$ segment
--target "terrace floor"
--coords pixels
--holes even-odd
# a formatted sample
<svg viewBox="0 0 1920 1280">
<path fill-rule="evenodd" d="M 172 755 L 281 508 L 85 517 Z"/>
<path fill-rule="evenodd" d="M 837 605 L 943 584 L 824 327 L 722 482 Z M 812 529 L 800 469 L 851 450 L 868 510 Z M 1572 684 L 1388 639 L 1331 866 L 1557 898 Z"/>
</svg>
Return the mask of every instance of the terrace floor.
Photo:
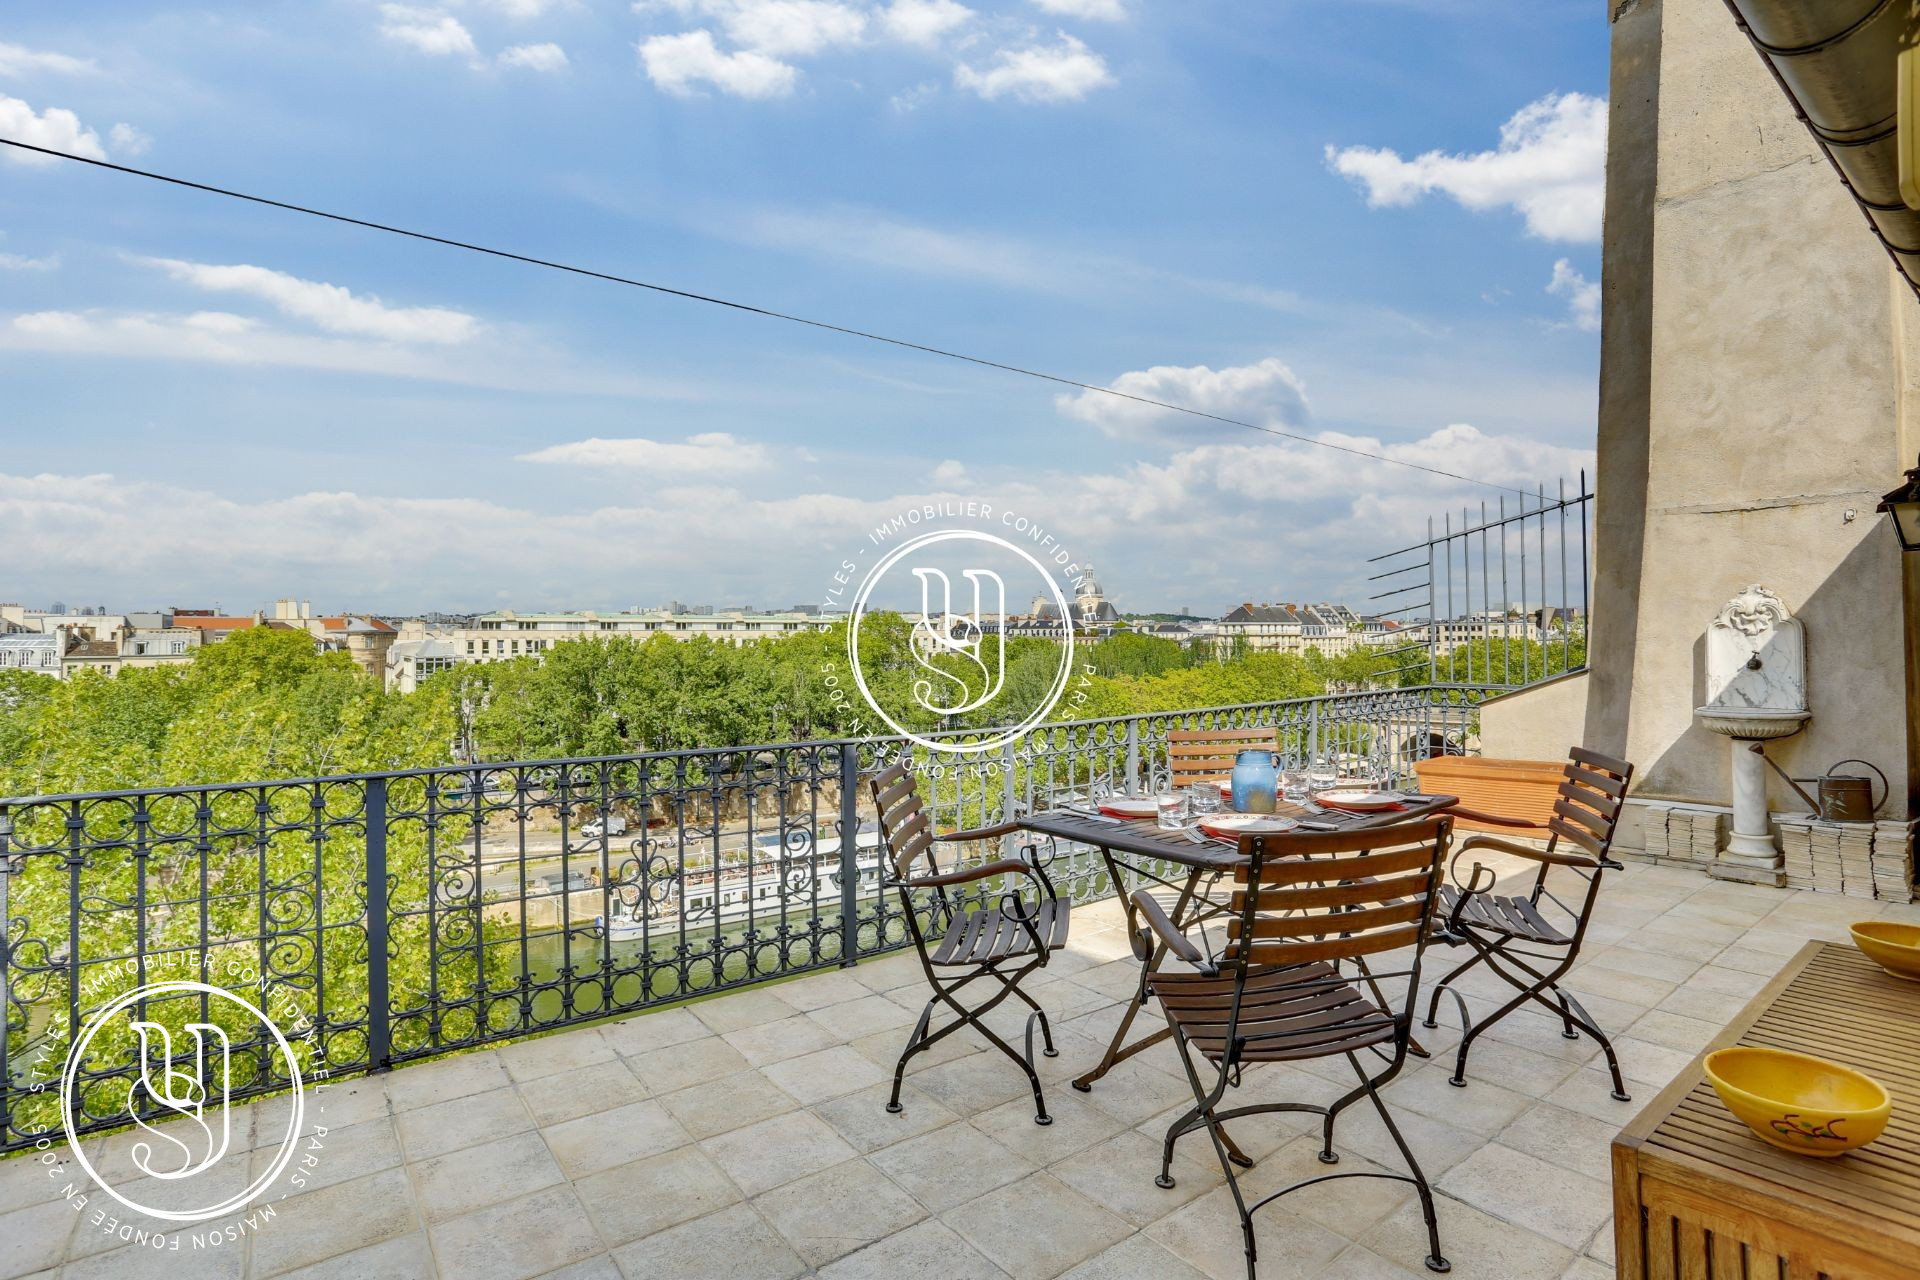
<svg viewBox="0 0 1920 1280">
<path fill-rule="evenodd" d="M 917 963 L 906 955 L 333 1086 L 311 1104 L 328 1130 L 315 1174 L 258 1232 L 196 1255 L 121 1243 L 49 1191 L 45 1170 L 31 1158 L 0 1163 L 0 1277 L 283 1276 L 727 1280 L 910 1278 L 1241 1280 L 1240 1234 L 1226 1189 L 1203 1138 L 1184 1138 L 1172 1191 L 1154 1187 L 1160 1135 L 1191 1098 L 1169 1045 L 1141 1054 L 1082 1095 L 1065 1082 L 1097 1059 L 1137 978 L 1115 902 L 1075 911 L 1072 943 L 1031 988 L 1056 1021 L 1061 1057 L 1041 1060 L 1054 1125 L 1036 1127 L 1020 1073 L 965 1032 L 914 1063 L 901 1116 L 883 1111 L 890 1067 L 926 997 Z M 1614 1102 L 1589 1041 L 1568 1042 L 1545 1014 L 1518 1012 L 1476 1044 L 1465 1090 L 1447 1085 L 1451 1062 L 1411 1060 L 1385 1094 L 1437 1188 L 1444 1248 L 1460 1277 L 1602 1278 L 1612 1272 L 1608 1146 L 1614 1134 L 1807 938 L 1845 939 L 1848 921 L 1880 915 L 1920 921 L 1920 908 L 1720 883 L 1688 871 L 1635 865 L 1609 879 L 1585 963 L 1569 983 L 1615 1037 L 1635 1102 Z M 1257 1214 L 1262 1278 L 1419 1276 L 1426 1242 L 1411 1187 L 1351 1179 L 1308 1189 Z M 1260 1163 L 1244 1180 L 1255 1192 L 1319 1171 L 1306 1116 L 1236 1121 L 1234 1135 Z M 1352 1081 L 1338 1061 L 1248 1071 L 1245 1098 L 1325 1101 Z M 1358 1107 L 1343 1116 L 1336 1134 L 1345 1173 L 1392 1154 L 1376 1117 Z M 242 1133 L 272 1131 L 281 1099 L 249 1107 Z M 94 1140 L 105 1169 L 125 1164 L 128 1135 Z M 242 1184 L 258 1151 L 229 1157 Z M 1435 1050 L 1458 1035 L 1420 1031 Z"/>
</svg>

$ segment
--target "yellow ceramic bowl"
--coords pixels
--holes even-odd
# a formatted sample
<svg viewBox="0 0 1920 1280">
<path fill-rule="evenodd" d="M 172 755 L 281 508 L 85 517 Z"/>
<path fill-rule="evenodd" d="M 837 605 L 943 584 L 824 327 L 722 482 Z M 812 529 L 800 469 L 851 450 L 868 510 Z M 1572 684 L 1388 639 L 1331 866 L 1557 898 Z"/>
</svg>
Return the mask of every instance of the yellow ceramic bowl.
<svg viewBox="0 0 1920 1280">
<path fill-rule="evenodd" d="M 1709 1053 L 1704 1064 L 1708 1079 L 1725 1104 L 1765 1142 L 1798 1154 L 1830 1158 L 1875 1140 L 1886 1127 L 1892 1099 L 1879 1083 L 1852 1069 L 1808 1055 L 1767 1048 L 1736 1046 Z"/>
<path fill-rule="evenodd" d="M 1888 921 L 1867 921 L 1851 925 L 1852 938 L 1859 949 L 1893 976 L 1911 981 L 1920 981 L 1920 925 L 1905 924 Z"/>
</svg>

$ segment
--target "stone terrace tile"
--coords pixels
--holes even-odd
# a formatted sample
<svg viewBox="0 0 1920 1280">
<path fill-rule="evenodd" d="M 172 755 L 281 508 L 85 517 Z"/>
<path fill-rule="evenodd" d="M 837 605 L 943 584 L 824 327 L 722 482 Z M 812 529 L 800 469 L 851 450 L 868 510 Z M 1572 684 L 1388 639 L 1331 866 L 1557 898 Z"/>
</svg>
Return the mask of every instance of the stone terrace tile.
<svg viewBox="0 0 1920 1280">
<path fill-rule="evenodd" d="M 406 1111 L 507 1086 L 512 1083 L 496 1050 L 482 1050 L 453 1056 L 395 1071 L 387 1077 L 387 1093 L 396 1111 Z"/>
<path fill-rule="evenodd" d="M 537 1124 L 552 1125 L 645 1099 L 649 1088 L 637 1075 L 636 1060 L 610 1060 L 543 1077 L 518 1085 L 519 1096 Z"/>
<path fill-rule="evenodd" d="M 664 1096 L 658 1102 L 696 1139 L 710 1138 L 793 1110 L 796 1105 L 792 1097 L 762 1072 L 744 1071 Z"/>
<path fill-rule="evenodd" d="M 822 1280 L 1004 1280 L 1005 1274 L 939 1220 L 926 1220 L 822 1268 L 818 1273 Z M 1165 1280 L 1180 1280 L 1168 1274 Z"/>
<path fill-rule="evenodd" d="M 734 1280 L 792 1280 L 807 1273 L 807 1265 L 785 1240 L 749 1206 L 737 1205 L 644 1238 L 617 1251 L 615 1257 L 628 1280 L 659 1280 L 709 1275 Z"/>
<path fill-rule="evenodd" d="M 775 1227 L 808 1264 L 817 1267 L 900 1232 L 928 1216 L 921 1205 L 866 1161 L 852 1160 L 786 1184 L 755 1199 L 754 1207 Z"/>
<path fill-rule="evenodd" d="M 516 1090 L 509 1086 L 440 1102 L 402 1113 L 398 1119 L 399 1133 L 410 1161 L 427 1159 L 534 1128 L 534 1120 Z"/>
<path fill-rule="evenodd" d="M 267 1230 L 190 1274 L 342 1280 L 425 1277 L 578 1280 L 915 1280 L 1188 1280 L 1244 1276 L 1238 1223 L 1209 1143 L 1197 1133 L 1179 1143 L 1171 1191 L 1153 1185 L 1166 1128 L 1191 1102 L 1174 1049 L 1164 1043 L 1114 1068 L 1085 1095 L 1067 1085 L 1102 1053 L 1138 978 L 1114 902 L 1076 909 L 1072 944 L 1030 986 L 1052 1015 L 1060 1056 L 1037 1062 L 1055 1124 L 1037 1127 L 1025 1074 L 971 1030 L 956 1033 L 909 1065 L 900 1115 L 884 1111 L 894 1063 L 929 993 L 914 958 L 902 955 L 333 1085 L 308 1099 L 308 1117 L 329 1127 L 325 1160 Z M 1920 919 L 1920 909 L 1713 883 L 1692 872 L 1636 864 L 1606 883 L 1601 923 L 1569 984 L 1616 1043 L 1635 1101 L 1617 1102 L 1593 1041 L 1563 1039 L 1558 1019 L 1534 1007 L 1513 1014 L 1475 1041 L 1464 1090 L 1448 1085 L 1459 1032 L 1453 1009 L 1418 1035 L 1436 1058 L 1411 1061 L 1383 1095 L 1434 1185 L 1445 1250 L 1461 1276 L 1602 1280 L 1613 1264 L 1607 1187 L 1609 1139 L 1809 937 L 1840 937 L 1855 918 Z M 1351 1179 L 1308 1188 L 1258 1213 L 1261 1279 L 1366 1280 L 1424 1275 L 1425 1234 L 1410 1186 Z M 34 1163 L 0 1161 L 0 1280 L 62 1268 L 64 1280 L 184 1274 L 168 1258 L 80 1229 Z M 1250 1196 L 1321 1171 L 1317 1117 L 1284 1112 L 1231 1121 L 1234 1138 L 1261 1162 L 1242 1177 Z M 1351 1087 L 1350 1067 L 1338 1061 L 1253 1067 L 1229 1103 L 1327 1102 Z M 1401 1168 L 1401 1155 L 1364 1099 L 1341 1115 L 1333 1140 L 1344 1172 Z M 242 1109 L 229 1162 L 236 1177 L 265 1159 L 291 1103 L 278 1097 Z M 1497 980 L 1472 970 L 1459 985 L 1477 1015 L 1509 994 Z M 130 1137 L 91 1139 L 88 1153 L 125 1177 Z M 993 1022 L 1017 1042 L 1025 1010 L 1008 1001 Z M 1429 985 L 1463 957 L 1442 951 L 1428 956 Z M 1134 1022 L 1138 1034 L 1163 1025 L 1151 1007 Z"/>
<path fill-rule="evenodd" d="M 734 1047 L 716 1036 L 706 1036 L 654 1050 L 627 1059 L 628 1067 L 652 1094 L 663 1095 L 749 1069 L 749 1064 Z"/>
<path fill-rule="evenodd" d="M 714 1033 L 724 1034 L 792 1017 L 799 1011 L 780 995 L 778 988 L 767 987 L 736 991 L 720 997 L 703 1000 L 687 1008 L 690 1013 Z"/>
<path fill-rule="evenodd" d="M 601 1028 L 601 1034 L 606 1043 L 622 1056 L 637 1056 L 662 1048 L 687 1042 L 711 1034 L 710 1029 L 683 1007 L 647 1013 L 606 1025 Z"/>
<path fill-rule="evenodd" d="M 908 1083 L 901 1088 L 902 1111 L 893 1114 L 884 1109 L 892 1091 L 888 1082 L 816 1105 L 809 1109 L 836 1130 L 839 1135 L 861 1152 L 871 1152 L 953 1123 L 959 1116 Z"/>
<path fill-rule="evenodd" d="M 390 1170 L 303 1194 L 282 1206 L 270 1228 L 252 1236 L 251 1272 L 264 1276 L 308 1265 L 416 1230 L 421 1224 L 406 1173 Z"/>
<path fill-rule="evenodd" d="M 764 1068 L 761 1073 L 802 1104 L 809 1105 L 824 1102 L 890 1078 L 884 1070 L 854 1050 L 844 1045 L 836 1045 L 817 1052 L 783 1060 Z"/>
<path fill-rule="evenodd" d="M 1041 1172 L 990 1193 L 943 1215 L 943 1220 L 976 1249 L 1017 1280 L 1047 1280 L 1122 1241 L 1131 1231 L 1129 1224 L 1055 1178 Z"/>
<path fill-rule="evenodd" d="M 538 1133 L 525 1133 L 416 1164 L 412 1172 L 424 1218 L 431 1225 L 565 1181 L 564 1176 Z"/>
<path fill-rule="evenodd" d="M 616 1246 L 740 1202 L 742 1193 L 711 1158 L 697 1147 L 689 1146 L 603 1171 L 578 1182 L 575 1187 L 604 1240 Z"/>
<path fill-rule="evenodd" d="M 568 1176 L 575 1179 L 687 1144 L 691 1135 L 657 1102 L 649 1099 L 542 1129 L 546 1143 Z"/>
<path fill-rule="evenodd" d="M 615 1053 L 594 1028 L 592 1034 L 560 1032 L 506 1046 L 498 1052 L 511 1078 L 520 1083 L 611 1060 Z"/>
<path fill-rule="evenodd" d="M 605 1251 L 573 1187 L 561 1184 L 439 1224 L 430 1230 L 442 1275 L 470 1280 L 523 1280 L 571 1263 L 585 1261 Z"/>
<path fill-rule="evenodd" d="M 705 1141 L 702 1146 L 747 1195 L 756 1195 L 854 1157 L 857 1152 L 820 1119 L 807 1112 L 792 1112 Z"/>
<path fill-rule="evenodd" d="M 1004 1148 L 970 1125 L 960 1122 L 889 1147 L 870 1157 L 871 1162 L 935 1213 L 951 1209 L 1033 1172 L 1036 1166 Z"/>
</svg>

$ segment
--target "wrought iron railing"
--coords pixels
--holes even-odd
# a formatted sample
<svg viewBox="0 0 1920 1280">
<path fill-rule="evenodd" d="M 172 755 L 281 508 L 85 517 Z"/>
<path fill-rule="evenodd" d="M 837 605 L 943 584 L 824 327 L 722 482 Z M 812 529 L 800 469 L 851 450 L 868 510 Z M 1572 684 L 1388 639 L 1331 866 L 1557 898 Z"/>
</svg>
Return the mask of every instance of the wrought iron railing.
<svg viewBox="0 0 1920 1280">
<path fill-rule="evenodd" d="M 1370 606 L 1397 626 L 1380 652 L 1399 674 L 1428 685 L 1470 681 L 1481 687 L 1517 688 L 1586 666 L 1585 643 L 1590 601 L 1590 534 L 1593 494 L 1583 470 L 1572 493 L 1563 479 L 1552 498 L 1543 485 L 1536 494 L 1481 503 L 1478 512 L 1444 513 L 1437 527 L 1430 517 L 1425 540 L 1372 558 Z"/>
<path fill-rule="evenodd" d="M 1271 725 L 1294 762 L 1324 755 L 1366 760 L 1403 782 L 1417 758 L 1466 748 L 1478 692 L 1430 687 L 1047 725 L 986 755 L 937 754 L 906 740 L 825 741 L 0 800 L 0 1150 L 20 1149 L 59 1124 L 56 1085 L 72 1034 L 93 1007 L 160 979 L 201 977 L 222 988 L 272 987 L 272 1007 L 313 1074 L 367 1071 L 858 959 L 906 941 L 898 904 L 879 890 L 879 842 L 859 780 L 903 756 L 911 758 L 939 828 L 972 827 L 1105 788 L 1143 790 L 1167 780 L 1166 736 L 1173 729 Z M 139 1047 L 99 1037 L 73 1073 L 77 1131 L 120 1124 L 141 1064 Z M 232 1098 L 268 1093 L 287 1084 L 262 1027 L 231 1027 Z M 1051 871 L 1063 894 L 1083 902 L 1110 892 L 1103 863 L 1086 849 L 1063 848 Z M 223 1017 L 205 998 L 185 991 L 140 1002 L 137 1014 L 164 1024 Z"/>
</svg>

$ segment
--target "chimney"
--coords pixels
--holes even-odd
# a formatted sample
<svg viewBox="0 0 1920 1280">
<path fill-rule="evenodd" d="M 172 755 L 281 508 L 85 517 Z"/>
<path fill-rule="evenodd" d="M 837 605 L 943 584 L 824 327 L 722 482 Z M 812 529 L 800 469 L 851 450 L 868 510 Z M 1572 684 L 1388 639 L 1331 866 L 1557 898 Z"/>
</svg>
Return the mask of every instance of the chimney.
<svg viewBox="0 0 1920 1280">
<path fill-rule="evenodd" d="M 302 601 L 300 605 L 299 616 L 300 620 L 306 621 L 311 619 L 311 606 L 310 601 Z"/>
</svg>

